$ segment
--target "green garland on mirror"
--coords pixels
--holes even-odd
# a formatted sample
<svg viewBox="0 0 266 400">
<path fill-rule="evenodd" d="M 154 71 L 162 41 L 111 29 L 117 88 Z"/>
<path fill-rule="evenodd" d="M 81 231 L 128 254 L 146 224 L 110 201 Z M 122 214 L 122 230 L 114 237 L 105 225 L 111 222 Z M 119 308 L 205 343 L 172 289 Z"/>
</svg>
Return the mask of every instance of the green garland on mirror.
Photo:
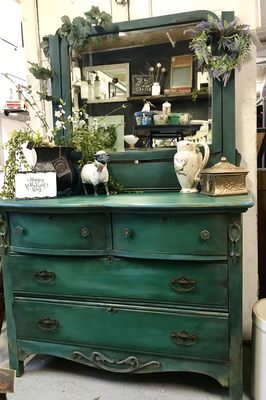
<svg viewBox="0 0 266 400">
<path fill-rule="evenodd" d="M 194 53 L 195 57 L 198 61 L 198 69 L 203 72 L 207 72 L 214 78 L 222 81 L 225 87 L 233 70 L 237 68 L 239 70 L 248 55 L 252 41 L 252 36 L 248 25 L 238 24 L 235 20 L 231 22 L 224 21 L 210 16 L 209 15 L 207 21 L 203 21 L 196 26 L 194 32 L 194 37 L 190 43 L 190 48 Z"/>
</svg>

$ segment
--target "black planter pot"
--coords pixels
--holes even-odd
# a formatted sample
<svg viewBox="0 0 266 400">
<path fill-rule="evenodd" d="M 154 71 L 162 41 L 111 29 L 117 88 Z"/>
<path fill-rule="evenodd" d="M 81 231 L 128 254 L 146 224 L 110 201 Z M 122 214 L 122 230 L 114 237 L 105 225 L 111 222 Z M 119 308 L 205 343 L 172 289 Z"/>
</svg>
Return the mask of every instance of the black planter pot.
<svg viewBox="0 0 266 400">
<path fill-rule="evenodd" d="M 55 171 L 57 178 L 57 190 L 58 194 L 68 194 L 76 191 L 76 187 L 79 179 L 79 174 L 77 165 L 74 164 L 77 163 L 79 156 L 69 147 L 59 146 L 57 147 L 35 147 L 37 155 L 37 163 L 35 167 L 35 171 L 42 172 Z M 72 156 L 74 152 L 75 157 Z M 74 158 L 76 160 L 73 162 Z"/>
</svg>

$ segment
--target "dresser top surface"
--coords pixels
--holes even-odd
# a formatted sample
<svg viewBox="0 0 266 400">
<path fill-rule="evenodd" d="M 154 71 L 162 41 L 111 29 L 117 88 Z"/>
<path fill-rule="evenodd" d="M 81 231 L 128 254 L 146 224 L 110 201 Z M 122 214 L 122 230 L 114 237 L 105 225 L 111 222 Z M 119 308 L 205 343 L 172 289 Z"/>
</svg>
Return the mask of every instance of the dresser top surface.
<svg viewBox="0 0 266 400">
<path fill-rule="evenodd" d="M 190 210 L 207 212 L 211 209 L 224 211 L 228 210 L 237 209 L 243 211 L 254 205 L 252 194 L 228 196 L 215 197 L 209 196 L 198 193 L 194 194 L 186 194 L 161 192 L 159 193 L 143 193 L 121 194 L 108 196 L 104 195 L 94 196 L 87 196 L 83 195 L 77 196 L 69 196 L 46 199 L 26 200 L 5 199 L 0 200 L 0 212 L 7 210 L 12 211 L 33 211 L 52 210 L 77 211 L 88 210 L 92 211 L 96 209 L 102 210 L 106 209 L 139 210 L 177 210 Z"/>
</svg>

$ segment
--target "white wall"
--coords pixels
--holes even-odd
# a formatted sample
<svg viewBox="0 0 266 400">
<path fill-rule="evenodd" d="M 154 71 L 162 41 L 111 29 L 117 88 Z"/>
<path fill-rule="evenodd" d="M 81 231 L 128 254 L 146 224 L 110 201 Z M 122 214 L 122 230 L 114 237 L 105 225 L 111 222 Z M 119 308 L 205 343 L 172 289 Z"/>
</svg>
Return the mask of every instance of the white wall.
<svg viewBox="0 0 266 400">
<path fill-rule="evenodd" d="M 242 165 L 250 171 L 247 180 L 248 187 L 256 199 L 256 112 L 256 65 L 255 48 L 253 48 L 248 59 L 240 72 L 236 72 L 236 118 L 237 148 L 242 156 Z M 220 15 L 222 10 L 233 11 L 241 23 L 249 24 L 254 29 L 258 23 L 257 0 L 250 0 L 246 2 L 239 0 L 189 0 L 185 2 L 166 0 L 130 0 L 129 15 L 131 19 L 144 18 L 150 16 L 155 16 L 201 9 L 207 9 Z M 115 0 L 94 0 L 93 2 L 85 0 L 56 0 L 38 0 L 39 11 L 40 37 L 46 34 L 54 33 L 60 25 L 60 19 L 62 15 L 66 14 L 72 17 L 80 15 L 89 10 L 92 4 L 98 5 L 100 9 L 113 14 L 115 21 L 127 19 L 127 6 L 117 5 Z M 257 269 L 257 210 L 255 206 L 244 215 L 244 291 L 244 335 L 250 338 L 251 324 L 251 308 L 257 297 L 258 278 Z M 36 48 L 36 42 L 31 39 L 36 31 L 34 12 L 34 0 L 22 0 L 24 28 L 27 33 L 27 41 L 25 37 L 29 59 L 34 59 L 30 56 L 38 58 L 38 52 Z"/>
<path fill-rule="evenodd" d="M 16 0 L 1 0 L 0 27 L 0 52 L 1 56 L 0 69 L 0 85 L 1 89 L 0 94 L 0 109 L 3 108 L 5 101 L 10 98 L 10 91 L 14 86 L 1 74 L 6 73 L 12 74 L 15 81 L 21 85 L 26 84 L 26 68 L 24 47 L 22 47 L 21 24 L 21 8 L 19 4 Z M 16 90 L 13 90 L 13 99 L 17 98 Z"/>
</svg>

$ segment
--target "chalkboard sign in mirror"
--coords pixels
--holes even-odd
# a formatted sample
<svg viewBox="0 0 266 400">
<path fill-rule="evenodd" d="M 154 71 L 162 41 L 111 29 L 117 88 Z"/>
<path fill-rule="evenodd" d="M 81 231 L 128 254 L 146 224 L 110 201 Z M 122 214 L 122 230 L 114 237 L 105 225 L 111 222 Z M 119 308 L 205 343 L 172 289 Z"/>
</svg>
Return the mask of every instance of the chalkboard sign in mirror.
<svg viewBox="0 0 266 400">
<path fill-rule="evenodd" d="M 151 77 L 148 75 L 142 74 L 136 75 L 134 74 L 133 73 L 131 82 L 132 86 L 131 91 L 132 95 L 151 95 L 151 90 L 152 86 Z"/>
</svg>

